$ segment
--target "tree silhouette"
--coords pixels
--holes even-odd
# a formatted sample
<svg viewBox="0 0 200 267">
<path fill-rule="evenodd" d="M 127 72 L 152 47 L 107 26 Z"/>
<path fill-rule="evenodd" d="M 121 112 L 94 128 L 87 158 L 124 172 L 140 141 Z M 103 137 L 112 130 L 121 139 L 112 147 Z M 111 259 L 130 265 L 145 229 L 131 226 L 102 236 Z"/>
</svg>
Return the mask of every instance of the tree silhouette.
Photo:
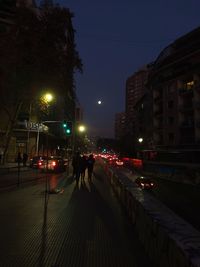
<svg viewBox="0 0 200 267">
<path fill-rule="evenodd" d="M 0 113 L 6 114 L 4 126 L 6 130 L 4 144 L 4 158 L 5 158 L 13 131 L 19 114 L 23 106 L 25 106 L 38 96 L 41 89 L 45 87 L 54 88 L 58 95 L 65 95 L 69 94 L 73 95 L 74 89 L 74 72 L 77 70 L 82 71 L 82 63 L 76 50 L 74 39 L 74 31 L 71 20 L 74 15 L 66 8 L 62 8 L 58 6 L 51 6 L 51 8 L 44 6 L 39 10 L 28 8 L 23 4 L 14 9 L 15 15 L 15 19 L 11 24 L 10 28 L 5 34 L 1 36 L 0 49 L 0 56 L 1 60 L 0 73 L 1 80 L 0 87 L 0 96 L 1 100 Z"/>
</svg>

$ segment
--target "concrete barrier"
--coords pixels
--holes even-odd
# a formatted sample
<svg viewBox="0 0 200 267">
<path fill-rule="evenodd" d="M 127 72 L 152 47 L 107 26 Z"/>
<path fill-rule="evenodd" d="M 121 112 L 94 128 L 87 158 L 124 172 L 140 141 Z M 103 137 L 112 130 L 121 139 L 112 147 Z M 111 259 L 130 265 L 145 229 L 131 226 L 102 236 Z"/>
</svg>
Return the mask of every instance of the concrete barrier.
<svg viewBox="0 0 200 267">
<path fill-rule="evenodd" d="M 136 187 L 134 183 L 124 176 L 118 176 L 113 170 L 109 172 L 105 166 L 107 175 L 109 175 L 109 181 L 114 191 L 126 210 L 129 217 L 135 228 L 138 233 L 140 239 L 144 246 L 146 251 L 155 264 L 155 266 L 164 267 L 200 267 L 200 233 L 193 227 L 178 216 L 147 192 L 143 191 Z"/>
</svg>

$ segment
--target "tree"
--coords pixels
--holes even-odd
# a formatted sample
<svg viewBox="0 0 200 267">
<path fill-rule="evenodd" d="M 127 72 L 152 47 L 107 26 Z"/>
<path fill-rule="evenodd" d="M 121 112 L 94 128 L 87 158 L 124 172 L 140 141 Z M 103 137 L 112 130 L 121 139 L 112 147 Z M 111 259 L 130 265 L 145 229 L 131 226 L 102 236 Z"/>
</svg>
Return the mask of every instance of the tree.
<svg viewBox="0 0 200 267">
<path fill-rule="evenodd" d="M 7 125 L 5 125 L 4 156 L 4 160 L 6 155 L 13 130 L 21 108 L 38 96 L 40 89 L 47 86 L 56 90 L 58 95 L 67 95 L 70 91 L 73 96 L 74 84 L 74 74 L 75 70 L 82 70 L 82 64 L 78 54 L 75 48 L 74 37 L 74 30 L 72 26 L 71 19 L 73 15 L 68 9 L 59 7 L 45 8 L 41 9 L 39 14 L 36 10 L 27 8 L 24 4 L 14 9 L 16 15 L 15 20 L 7 33 L 4 35 L 0 44 L 0 56 L 1 60 L 0 73 L 1 78 L 0 91 L 0 96 L 1 100 L 0 113 L 5 113 L 7 117 Z"/>
<path fill-rule="evenodd" d="M 2 82 L 0 86 L 1 109 L 0 112 L 5 114 L 7 119 L 7 125 L 4 124 L 5 133 L 4 146 L 4 160 L 6 155 L 12 134 L 19 113 L 24 102 L 27 101 L 27 97 L 30 98 L 31 96 L 29 92 L 33 82 L 35 60 L 34 53 L 34 46 L 31 45 L 32 41 L 32 35 L 34 35 L 38 26 L 38 19 L 36 15 L 32 10 L 28 9 L 24 6 L 14 9 L 15 15 L 16 13 L 15 21 L 12 22 L 7 32 L 3 37 L 0 46 L 0 53 L 1 63 L 0 71 L 2 78 Z M 32 34 L 30 31 L 31 28 Z"/>
</svg>

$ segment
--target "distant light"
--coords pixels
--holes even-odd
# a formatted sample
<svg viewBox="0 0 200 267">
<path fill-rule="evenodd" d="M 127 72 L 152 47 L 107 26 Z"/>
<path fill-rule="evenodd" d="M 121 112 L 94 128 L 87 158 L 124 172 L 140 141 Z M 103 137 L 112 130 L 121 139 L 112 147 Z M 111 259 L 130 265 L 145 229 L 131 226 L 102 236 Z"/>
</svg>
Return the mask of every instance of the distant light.
<svg viewBox="0 0 200 267">
<path fill-rule="evenodd" d="M 47 102 L 51 102 L 53 99 L 53 98 L 52 94 L 48 93 L 46 93 L 43 97 L 46 103 Z"/>
<path fill-rule="evenodd" d="M 102 103 L 102 101 L 100 100 L 97 102 L 100 106 Z"/>
<path fill-rule="evenodd" d="M 138 140 L 141 144 L 143 142 L 143 138 L 139 138 Z"/>
<path fill-rule="evenodd" d="M 85 126 L 81 125 L 80 127 L 79 125 L 79 130 L 80 132 L 84 132 L 85 130 Z"/>
</svg>

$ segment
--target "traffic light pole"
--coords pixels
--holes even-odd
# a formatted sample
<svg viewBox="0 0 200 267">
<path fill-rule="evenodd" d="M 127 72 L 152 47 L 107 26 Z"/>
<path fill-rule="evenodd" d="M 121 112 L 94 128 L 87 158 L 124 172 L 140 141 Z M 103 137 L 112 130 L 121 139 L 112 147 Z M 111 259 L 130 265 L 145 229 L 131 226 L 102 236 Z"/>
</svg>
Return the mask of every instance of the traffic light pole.
<svg viewBox="0 0 200 267">
<path fill-rule="evenodd" d="M 39 123 L 38 122 L 37 135 L 36 150 L 36 155 L 39 156 L 39 145 L 40 131 L 40 127 L 42 124 L 49 123 L 60 123 L 63 121 L 43 121 Z"/>
</svg>

